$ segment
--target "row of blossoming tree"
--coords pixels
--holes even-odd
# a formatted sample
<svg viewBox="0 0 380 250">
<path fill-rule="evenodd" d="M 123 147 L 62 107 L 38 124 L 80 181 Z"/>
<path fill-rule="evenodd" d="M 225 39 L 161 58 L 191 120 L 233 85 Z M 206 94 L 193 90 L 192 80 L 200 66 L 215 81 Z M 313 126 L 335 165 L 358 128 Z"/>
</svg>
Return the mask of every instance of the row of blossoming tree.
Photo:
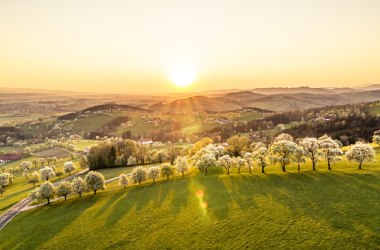
<svg viewBox="0 0 380 250">
<path fill-rule="evenodd" d="M 58 182 L 56 186 L 48 180 L 43 183 L 38 187 L 30 193 L 29 197 L 33 200 L 39 200 L 46 199 L 48 205 L 51 199 L 57 195 L 62 197 L 66 200 L 67 196 L 76 193 L 81 197 L 82 193 L 92 191 L 95 195 L 98 189 L 99 190 L 105 189 L 105 185 L 106 181 L 103 175 L 99 173 L 94 171 L 89 171 L 86 175 L 84 179 L 80 177 L 76 177 L 71 181 L 64 181 Z"/>
<path fill-rule="evenodd" d="M 74 194 L 78 194 L 81 198 L 82 193 L 91 191 L 95 195 L 98 190 L 104 190 L 106 187 L 106 181 L 104 177 L 101 173 L 94 171 L 88 172 L 84 178 L 78 177 L 74 178 L 71 182 L 67 181 L 61 181 L 55 185 L 48 180 L 54 176 L 54 170 L 47 167 L 43 171 L 48 173 L 40 174 L 46 177 L 46 181 L 30 193 L 29 197 L 33 200 L 47 200 L 47 204 L 49 204 L 51 199 L 55 197 L 55 196 L 62 197 L 66 200 L 67 196 Z M 144 182 L 151 178 L 153 182 L 157 179 L 163 176 L 168 180 L 170 176 L 174 175 L 177 172 L 183 176 L 189 169 L 189 165 L 186 157 L 178 157 L 175 162 L 174 166 L 167 164 L 162 164 L 160 167 L 156 166 L 148 168 L 145 168 L 141 166 L 135 167 L 130 174 L 121 174 L 119 177 L 119 185 L 125 187 L 131 183 L 138 183 L 139 187 Z"/>
<path fill-rule="evenodd" d="M 231 151 L 231 145 L 223 146 L 213 144 L 211 140 L 207 138 L 195 144 L 190 152 L 192 165 L 207 175 L 211 168 L 218 167 L 226 170 L 228 176 L 232 168 L 237 169 L 237 173 L 240 173 L 242 169 L 248 169 L 250 174 L 255 166 L 261 167 L 261 172 L 265 174 L 265 168 L 270 164 L 278 164 L 285 173 L 287 166 L 293 163 L 297 164 L 298 171 L 300 171 L 301 165 L 309 158 L 313 170 L 316 170 L 317 163 L 321 160 L 325 160 L 330 171 L 332 163 L 341 160 L 343 155 L 350 161 L 354 161 L 358 163 L 358 168 L 361 169 L 364 162 L 372 161 L 376 155 L 371 145 L 358 142 L 349 148 L 344 155 L 339 142 L 326 135 L 319 138 L 306 138 L 294 140 L 293 137 L 288 134 L 283 133 L 276 137 L 271 145 L 267 146 L 262 143 L 256 143 L 248 147 L 241 147 L 234 145 Z M 81 177 L 75 178 L 72 182 L 64 181 L 55 186 L 48 179 L 54 177 L 54 170 L 44 167 L 41 171 L 40 176 L 47 181 L 34 190 L 29 196 L 33 199 L 46 199 L 48 203 L 56 195 L 66 198 L 70 194 L 77 193 L 80 197 L 83 192 L 93 191 L 95 195 L 98 189 L 105 189 L 105 179 L 99 172 L 91 171 L 85 176 L 84 181 Z M 140 185 L 150 179 L 154 182 L 157 178 L 164 177 L 168 178 L 177 173 L 183 176 L 190 168 L 188 156 L 178 156 L 173 166 L 168 163 L 164 163 L 160 167 L 154 166 L 149 168 L 140 166 L 134 168 L 130 174 L 122 174 L 118 177 L 119 185 L 125 187 L 133 183 Z M 70 163 L 66 163 L 67 171 L 76 169 Z M 380 137 L 374 137 L 374 143 L 380 143 Z M 2 178 L 11 181 L 9 176 Z M 234 141 L 239 141 L 239 138 L 234 138 Z M 246 138 L 241 138 L 243 142 Z"/>
<path fill-rule="evenodd" d="M 265 168 L 270 164 L 279 164 L 283 172 L 292 163 L 296 163 L 299 172 L 302 164 L 309 158 L 313 170 L 316 170 L 317 163 L 321 160 L 327 161 L 328 170 L 331 170 L 333 162 L 341 161 L 343 154 L 350 161 L 354 161 L 358 163 L 358 168 L 362 170 L 362 164 L 373 160 L 375 156 L 375 152 L 370 145 L 359 142 L 352 146 L 344 154 L 341 148 L 339 141 L 333 139 L 326 135 L 319 138 L 306 138 L 294 140 L 292 136 L 288 134 L 282 133 L 274 139 L 273 143 L 268 147 L 262 143 L 256 143 L 244 150 L 242 148 L 235 150 L 237 153 L 232 154 L 225 150 L 224 146 L 209 144 L 198 151 L 192 156 L 192 161 L 194 166 L 198 167 L 201 172 L 207 174 L 212 167 L 218 166 L 225 169 L 228 175 L 231 168 L 236 168 L 239 174 L 242 168 L 247 168 L 251 174 L 253 166 L 259 166 L 262 173 L 265 173 Z"/>
</svg>

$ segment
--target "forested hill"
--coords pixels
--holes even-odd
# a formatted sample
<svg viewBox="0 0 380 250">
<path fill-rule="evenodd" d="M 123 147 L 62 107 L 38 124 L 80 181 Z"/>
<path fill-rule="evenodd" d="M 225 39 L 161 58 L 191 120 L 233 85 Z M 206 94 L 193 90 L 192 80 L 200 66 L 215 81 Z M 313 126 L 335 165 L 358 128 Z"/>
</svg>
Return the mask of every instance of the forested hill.
<svg viewBox="0 0 380 250">
<path fill-rule="evenodd" d="M 103 104 L 90 107 L 80 111 L 66 114 L 58 117 L 57 119 L 60 120 L 73 120 L 78 117 L 78 116 L 87 112 L 93 112 L 114 111 L 132 111 L 147 112 L 151 112 L 150 110 L 139 107 L 129 106 L 131 105 L 120 104 L 106 103 L 108 104 Z"/>
</svg>

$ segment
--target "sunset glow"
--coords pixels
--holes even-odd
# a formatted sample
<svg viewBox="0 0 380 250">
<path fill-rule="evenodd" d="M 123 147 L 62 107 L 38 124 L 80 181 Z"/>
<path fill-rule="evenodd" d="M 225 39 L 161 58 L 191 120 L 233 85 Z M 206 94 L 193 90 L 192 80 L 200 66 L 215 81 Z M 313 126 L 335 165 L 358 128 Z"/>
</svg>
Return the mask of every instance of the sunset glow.
<svg viewBox="0 0 380 250">
<path fill-rule="evenodd" d="M 193 73 L 188 76 L 171 72 L 182 59 L 191 63 L 197 70 L 202 68 L 202 75 L 197 75 L 196 83 L 182 91 L 197 91 L 220 88 L 226 89 L 287 86 L 340 87 L 380 82 L 380 14 L 380 1 L 374 0 L 353 1 L 341 0 L 330 1 L 324 0 L 311 2 L 298 0 L 248 1 L 243 0 L 233 1 L 175 1 L 171 0 L 153 1 L 115 1 L 111 4 L 101 0 L 55 1 L 42 0 L 30 1 L 3 0 L 0 4 L 0 86 L 6 87 L 77 90 L 82 91 L 94 90 L 104 92 L 132 93 L 177 91 L 179 86 L 189 85 L 194 79 Z"/>
<path fill-rule="evenodd" d="M 170 78 L 171 80 L 176 86 L 181 87 L 186 87 L 193 83 L 196 77 L 194 70 L 189 67 L 177 67 L 173 69 L 172 69 L 170 73 Z"/>
</svg>

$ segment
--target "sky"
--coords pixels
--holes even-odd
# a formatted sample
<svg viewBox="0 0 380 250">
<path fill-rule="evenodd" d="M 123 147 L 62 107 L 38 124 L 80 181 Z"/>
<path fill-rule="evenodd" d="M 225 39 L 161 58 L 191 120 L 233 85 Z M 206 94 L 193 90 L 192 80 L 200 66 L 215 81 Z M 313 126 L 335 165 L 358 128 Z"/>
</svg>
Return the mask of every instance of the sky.
<svg viewBox="0 0 380 250">
<path fill-rule="evenodd" d="M 380 83 L 380 0 L 374 0 L 205 0 L 64 0 L 0 0 L 0 87 L 32 88 L 121 93 L 141 93 L 191 91 L 240 88 L 311 86 L 326 87 L 354 86 L 369 83 Z M 193 72 L 194 81 L 189 87 L 179 87 L 174 84 L 171 76 L 178 67 Z"/>
</svg>

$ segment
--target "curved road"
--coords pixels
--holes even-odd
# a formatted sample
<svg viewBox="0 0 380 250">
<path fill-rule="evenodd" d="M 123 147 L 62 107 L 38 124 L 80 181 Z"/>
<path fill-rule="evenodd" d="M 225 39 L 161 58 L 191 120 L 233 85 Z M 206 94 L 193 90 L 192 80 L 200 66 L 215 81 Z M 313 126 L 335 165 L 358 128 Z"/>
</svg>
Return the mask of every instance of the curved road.
<svg viewBox="0 0 380 250">
<path fill-rule="evenodd" d="M 19 212 L 24 211 L 27 206 L 32 202 L 32 199 L 28 197 L 22 200 L 16 204 L 11 208 L 3 214 L 0 217 L 0 230 L 3 229 L 6 224 L 16 216 Z M 87 172 L 89 169 L 87 168 L 73 175 L 57 181 L 53 183 L 55 187 L 56 186 L 60 183 L 64 181 L 69 181 L 78 176 L 82 174 Z"/>
</svg>

